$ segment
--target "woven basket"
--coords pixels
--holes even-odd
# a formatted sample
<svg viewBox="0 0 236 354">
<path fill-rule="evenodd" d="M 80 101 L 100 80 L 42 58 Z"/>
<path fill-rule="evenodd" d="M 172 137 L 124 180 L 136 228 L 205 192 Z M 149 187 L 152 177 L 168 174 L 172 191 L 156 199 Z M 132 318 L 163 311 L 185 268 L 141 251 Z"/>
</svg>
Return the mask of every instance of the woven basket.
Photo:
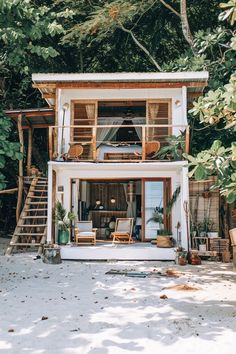
<svg viewBox="0 0 236 354">
<path fill-rule="evenodd" d="M 172 236 L 166 236 L 158 235 L 157 237 L 157 241 L 156 243 L 157 247 L 164 248 L 171 248 L 173 245 L 172 240 Z"/>
</svg>

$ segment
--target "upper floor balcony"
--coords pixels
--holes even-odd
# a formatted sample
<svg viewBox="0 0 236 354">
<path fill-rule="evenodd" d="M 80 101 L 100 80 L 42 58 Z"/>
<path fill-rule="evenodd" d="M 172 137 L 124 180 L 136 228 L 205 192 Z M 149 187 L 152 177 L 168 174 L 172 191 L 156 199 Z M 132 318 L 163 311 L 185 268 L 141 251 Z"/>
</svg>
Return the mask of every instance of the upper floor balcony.
<svg viewBox="0 0 236 354">
<path fill-rule="evenodd" d="M 185 125 L 153 124 L 137 124 L 111 125 L 105 124 L 103 125 L 81 125 L 59 126 L 51 126 L 49 129 L 49 144 L 50 160 L 69 161 L 114 162 L 132 162 L 162 160 L 174 160 L 182 155 L 183 152 L 188 152 L 189 146 L 189 127 Z"/>
</svg>

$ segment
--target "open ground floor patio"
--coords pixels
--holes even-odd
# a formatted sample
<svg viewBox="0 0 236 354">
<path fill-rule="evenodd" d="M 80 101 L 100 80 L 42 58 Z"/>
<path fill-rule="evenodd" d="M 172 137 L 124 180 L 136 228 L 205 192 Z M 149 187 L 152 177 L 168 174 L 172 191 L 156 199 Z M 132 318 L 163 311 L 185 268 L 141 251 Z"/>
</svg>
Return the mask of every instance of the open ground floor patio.
<svg viewBox="0 0 236 354">
<path fill-rule="evenodd" d="M 125 354 L 132 353 L 148 354 L 153 353 L 170 354 L 174 353 L 211 354 L 233 353 L 235 346 L 236 316 L 236 277 L 231 264 L 207 262 L 199 266 L 176 266 L 173 262 L 143 261 L 130 261 L 84 262 L 65 261 L 57 265 L 45 265 L 41 259 L 34 260 L 35 253 L 14 254 L 11 258 L 2 255 L 7 243 L 0 238 L 1 251 L 0 262 L 0 352 L 14 354 L 23 353 L 46 354 L 50 353 L 67 354 Z M 128 272 L 151 272 L 151 276 L 145 278 L 129 276 Z M 167 270 L 178 271 L 176 278 L 170 271 L 169 276 Z M 117 271 L 122 274 L 107 274 L 111 270 Z"/>
<path fill-rule="evenodd" d="M 61 247 L 61 255 L 62 259 L 69 260 L 170 260 L 168 261 L 175 260 L 176 254 L 173 247 L 171 248 L 158 248 L 155 244 L 139 242 L 134 243 L 130 244 L 114 244 L 110 242 L 97 242 L 96 246 L 77 246 L 73 244 L 66 245 Z"/>
</svg>

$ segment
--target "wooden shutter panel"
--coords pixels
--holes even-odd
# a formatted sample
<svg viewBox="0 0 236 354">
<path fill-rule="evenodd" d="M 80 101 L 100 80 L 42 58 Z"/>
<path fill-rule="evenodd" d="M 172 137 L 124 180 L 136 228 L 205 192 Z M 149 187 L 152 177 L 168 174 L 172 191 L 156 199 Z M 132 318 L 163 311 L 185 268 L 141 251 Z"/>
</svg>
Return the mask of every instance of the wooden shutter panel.
<svg viewBox="0 0 236 354">
<path fill-rule="evenodd" d="M 148 102 L 148 124 L 157 125 L 166 125 L 171 124 L 171 117 L 170 110 L 171 106 L 170 105 L 171 101 L 160 101 L 162 100 L 158 101 Z M 150 141 L 155 141 L 157 140 L 161 142 L 161 143 L 165 143 L 166 139 L 171 133 L 171 129 L 167 127 L 160 127 L 156 128 L 149 128 L 147 134 L 147 140 Z"/>
</svg>

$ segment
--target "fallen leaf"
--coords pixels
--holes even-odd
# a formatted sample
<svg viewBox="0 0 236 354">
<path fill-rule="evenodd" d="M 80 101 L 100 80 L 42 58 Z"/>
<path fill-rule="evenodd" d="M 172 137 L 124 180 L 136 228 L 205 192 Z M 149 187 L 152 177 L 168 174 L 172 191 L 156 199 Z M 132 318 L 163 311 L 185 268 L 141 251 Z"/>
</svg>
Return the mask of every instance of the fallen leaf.
<svg viewBox="0 0 236 354">
<path fill-rule="evenodd" d="M 163 294 L 164 295 L 160 295 L 160 299 L 168 299 L 167 295 Z"/>
<path fill-rule="evenodd" d="M 42 316 L 41 320 L 47 320 L 49 318 L 46 316 Z"/>
</svg>

